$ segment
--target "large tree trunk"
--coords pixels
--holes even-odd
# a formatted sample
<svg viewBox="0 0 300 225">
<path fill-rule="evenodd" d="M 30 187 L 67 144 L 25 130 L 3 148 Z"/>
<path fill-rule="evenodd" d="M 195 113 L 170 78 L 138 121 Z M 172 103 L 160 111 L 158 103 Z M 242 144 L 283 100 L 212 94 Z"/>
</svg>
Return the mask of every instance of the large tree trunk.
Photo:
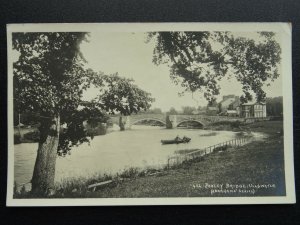
<svg viewBox="0 0 300 225">
<path fill-rule="evenodd" d="M 40 138 L 34 170 L 32 180 L 32 193 L 39 196 L 51 195 L 54 191 L 54 185 L 55 171 L 57 152 L 58 145 L 59 141 L 60 121 L 60 117 L 58 116 L 52 119 L 54 120 L 45 121 L 41 123 L 40 130 Z"/>
</svg>

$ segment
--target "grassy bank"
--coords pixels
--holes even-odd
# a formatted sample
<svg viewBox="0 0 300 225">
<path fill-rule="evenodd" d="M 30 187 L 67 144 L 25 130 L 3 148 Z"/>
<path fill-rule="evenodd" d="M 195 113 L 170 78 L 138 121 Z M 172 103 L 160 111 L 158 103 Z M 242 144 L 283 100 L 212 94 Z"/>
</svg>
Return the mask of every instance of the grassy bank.
<svg viewBox="0 0 300 225">
<path fill-rule="evenodd" d="M 98 198 L 121 197 L 125 198 L 130 197 L 200 197 L 205 196 L 209 197 L 228 196 L 262 196 L 285 195 L 284 159 L 282 121 L 267 121 L 239 126 L 243 130 L 250 130 L 254 132 L 261 132 L 267 134 L 268 138 L 261 140 L 254 141 L 237 149 L 231 148 L 221 152 L 216 152 L 190 162 L 185 163 L 168 170 L 166 169 L 158 171 L 140 171 L 132 169 L 123 173 L 116 177 L 101 177 L 86 181 L 75 180 L 60 187 L 53 197 L 64 198 Z M 90 184 L 100 182 L 111 179 L 113 182 L 94 191 L 86 187 Z"/>
</svg>

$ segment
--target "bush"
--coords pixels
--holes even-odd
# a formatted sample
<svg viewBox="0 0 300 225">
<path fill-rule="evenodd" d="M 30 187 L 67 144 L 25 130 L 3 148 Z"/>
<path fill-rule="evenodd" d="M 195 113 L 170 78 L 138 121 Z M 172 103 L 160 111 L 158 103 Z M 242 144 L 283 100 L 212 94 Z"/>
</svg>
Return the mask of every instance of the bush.
<svg viewBox="0 0 300 225">
<path fill-rule="evenodd" d="M 171 168 L 176 169 L 188 169 L 193 165 L 191 164 L 201 162 L 205 160 L 205 157 L 201 156 L 203 157 L 196 157 L 192 159 L 183 161 L 181 164 L 179 164 L 171 166 Z"/>
<path fill-rule="evenodd" d="M 125 169 L 120 175 L 121 178 L 133 178 L 137 177 L 139 173 L 138 168 L 134 168 L 132 167 L 128 169 Z"/>
<path fill-rule="evenodd" d="M 227 125 L 231 125 L 232 122 L 230 121 L 218 121 L 213 123 L 210 125 L 217 126 L 222 126 Z"/>
<path fill-rule="evenodd" d="M 243 123 L 241 121 L 237 120 L 235 121 L 220 121 L 212 123 L 211 126 L 216 127 L 216 130 L 223 130 L 227 127 L 228 128 L 235 129 L 239 129 L 242 124 L 243 126 Z"/>
<path fill-rule="evenodd" d="M 19 134 L 14 134 L 14 144 L 20 144 L 21 142 L 21 138 Z"/>
<path fill-rule="evenodd" d="M 226 151 L 229 146 L 228 145 L 224 145 L 224 146 L 215 147 L 213 151 L 214 153 L 224 151 Z"/>
<path fill-rule="evenodd" d="M 24 139 L 29 140 L 34 142 L 38 142 L 40 138 L 40 132 L 36 130 L 36 131 L 29 132 L 25 134 L 24 135 Z"/>
<path fill-rule="evenodd" d="M 241 126 L 241 122 L 239 121 L 234 121 L 231 123 L 231 127 L 234 128 L 239 128 Z"/>
<path fill-rule="evenodd" d="M 270 121 L 283 121 L 283 116 L 271 116 L 270 119 Z"/>
<path fill-rule="evenodd" d="M 88 128 L 87 131 L 87 135 L 96 136 L 101 135 L 105 135 L 107 131 L 106 126 L 104 124 L 100 124 L 95 127 L 93 128 Z"/>
</svg>

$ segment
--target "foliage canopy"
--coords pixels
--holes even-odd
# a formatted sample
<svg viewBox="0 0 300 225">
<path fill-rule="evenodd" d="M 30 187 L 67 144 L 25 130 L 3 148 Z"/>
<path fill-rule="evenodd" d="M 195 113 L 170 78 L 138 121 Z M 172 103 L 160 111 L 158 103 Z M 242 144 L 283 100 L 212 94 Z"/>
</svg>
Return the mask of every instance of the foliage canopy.
<svg viewBox="0 0 300 225">
<path fill-rule="evenodd" d="M 59 116 L 60 118 L 60 124 L 64 124 L 59 140 L 58 152 L 64 155 L 74 145 L 88 141 L 87 135 L 83 122 L 106 122 L 108 118 L 109 113 L 119 112 L 123 115 L 129 115 L 149 108 L 150 104 L 153 100 L 149 94 L 133 84 L 133 80 L 120 77 L 118 74 L 109 75 L 105 75 L 101 72 L 97 73 L 90 69 L 85 69 L 85 65 L 86 61 L 80 51 L 80 44 L 84 41 L 88 41 L 88 33 L 82 32 L 52 32 L 38 33 L 12 33 L 13 49 L 19 52 L 18 60 L 13 64 L 14 94 L 14 110 L 19 113 L 26 112 L 35 113 L 40 124 L 41 138 L 40 142 L 45 141 L 50 127 L 53 123 L 53 118 Z M 91 101 L 83 101 L 83 93 L 92 86 L 99 88 L 99 95 Z"/>
<path fill-rule="evenodd" d="M 168 63 L 170 66 L 170 76 L 175 84 L 180 84 L 187 91 L 195 92 L 196 91 L 203 91 L 205 97 L 208 101 L 212 102 L 220 92 L 219 82 L 227 73 L 229 77 L 234 76 L 238 82 L 242 83 L 242 88 L 244 93 L 241 97 L 242 103 L 252 99 L 252 91 L 256 94 L 257 101 L 264 101 L 266 96 L 263 87 L 264 83 L 272 81 L 279 76 L 278 69 L 278 65 L 280 61 L 281 48 L 275 39 L 275 34 L 271 32 L 259 32 L 257 39 L 238 36 L 230 32 L 203 32 L 153 32 L 148 35 L 149 40 L 154 38 L 156 43 L 153 56 L 153 62 L 156 64 Z"/>
</svg>

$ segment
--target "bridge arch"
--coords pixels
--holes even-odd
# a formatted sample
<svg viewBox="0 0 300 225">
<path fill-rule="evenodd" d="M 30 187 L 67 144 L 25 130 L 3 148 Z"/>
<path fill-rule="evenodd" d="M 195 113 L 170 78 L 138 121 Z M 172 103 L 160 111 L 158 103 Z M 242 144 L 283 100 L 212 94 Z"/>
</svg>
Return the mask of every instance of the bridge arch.
<svg viewBox="0 0 300 225">
<path fill-rule="evenodd" d="M 185 119 L 187 120 L 183 120 L 177 123 L 176 126 L 177 127 L 181 124 L 187 122 L 195 122 L 201 125 L 202 128 L 206 125 L 202 122 L 198 120 L 190 119 Z"/>
<path fill-rule="evenodd" d="M 134 125 L 139 122 L 144 121 L 149 121 L 149 120 L 161 122 L 160 123 L 165 126 L 166 124 L 166 122 L 160 119 L 154 118 L 149 118 L 151 117 L 147 118 L 140 118 L 135 120 L 131 122 L 131 125 Z"/>
</svg>

